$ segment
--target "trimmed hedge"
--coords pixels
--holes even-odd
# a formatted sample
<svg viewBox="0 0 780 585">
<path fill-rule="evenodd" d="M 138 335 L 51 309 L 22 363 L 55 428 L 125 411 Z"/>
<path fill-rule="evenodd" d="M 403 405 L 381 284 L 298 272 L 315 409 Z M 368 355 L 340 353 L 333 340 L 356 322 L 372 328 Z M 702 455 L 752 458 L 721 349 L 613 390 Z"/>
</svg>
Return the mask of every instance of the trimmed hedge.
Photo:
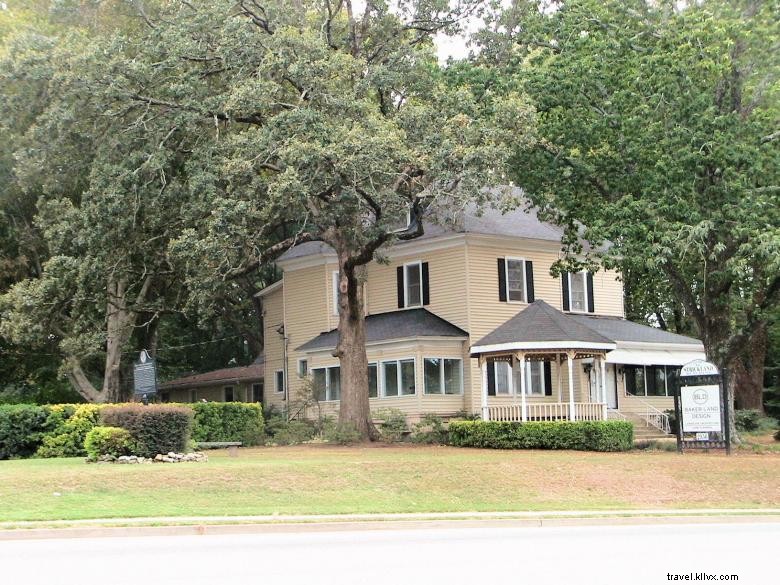
<svg viewBox="0 0 780 585">
<path fill-rule="evenodd" d="M 454 421 L 449 423 L 449 444 L 454 446 L 505 449 L 564 449 L 598 451 L 625 451 L 633 448 L 633 425 L 625 421 L 529 422 L 524 423 L 488 421 Z"/>
<path fill-rule="evenodd" d="M 51 430 L 42 438 L 42 442 L 36 452 L 36 456 L 45 458 L 82 456 L 86 454 L 84 443 L 87 434 L 97 425 L 101 406 L 96 404 L 84 404 L 82 405 L 56 405 L 49 407 L 47 425 Z"/>
<path fill-rule="evenodd" d="M 110 455 L 114 457 L 118 457 L 126 455 L 132 455 L 136 449 L 136 444 L 128 430 L 122 428 L 103 426 L 96 426 L 87 433 L 84 443 L 84 448 L 89 458 L 95 460 L 104 455 Z"/>
<path fill-rule="evenodd" d="M 194 424 L 192 434 L 193 440 L 197 442 L 213 442 L 240 441 L 246 446 L 258 445 L 263 443 L 265 435 L 262 409 L 259 404 L 234 402 L 228 403 L 209 402 L 205 403 L 194 403 L 189 405 L 194 412 Z"/>
<path fill-rule="evenodd" d="M 144 457 L 153 457 L 158 454 L 166 454 L 170 452 L 183 452 L 188 450 L 192 430 L 193 416 L 193 409 L 182 406 L 166 405 L 150 405 L 131 404 L 119 406 L 105 406 L 101 411 L 101 421 L 104 426 L 120 427 L 129 431 L 136 443 L 135 454 Z"/>
<path fill-rule="evenodd" d="M 19 405 L 0 405 L 0 459 L 4 459 L 28 457 L 34 454 L 40 444 L 46 430 L 48 415 L 45 409 L 40 406 L 21 404 Z"/>
</svg>

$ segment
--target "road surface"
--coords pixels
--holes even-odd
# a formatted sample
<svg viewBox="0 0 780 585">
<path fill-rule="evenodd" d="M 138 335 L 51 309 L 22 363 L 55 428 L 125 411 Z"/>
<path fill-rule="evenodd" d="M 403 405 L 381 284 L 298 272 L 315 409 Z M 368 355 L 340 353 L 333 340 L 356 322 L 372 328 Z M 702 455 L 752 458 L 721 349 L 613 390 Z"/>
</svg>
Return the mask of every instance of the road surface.
<svg viewBox="0 0 780 585">
<path fill-rule="evenodd" d="M 343 531 L 239 534 L 114 537 L 0 541 L 0 582 L 7 585 L 165 585 L 296 584 L 315 585 L 338 584 L 403 584 L 448 585 L 539 584 L 658 585 L 675 582 L 702 583 L 702 575 L 737 575 L 739 584 L 761 584 L 778 583 L 778 554 L 780 542 L 780 522 L 721 524 L 665 524 L 613 526 L 516 527 L 486 523 L 477 527 L 463 527 L 454 522 L 447 526 Z M 699 574 L 699 580 L 672 581 L 667 574 Z"/>
</svg>

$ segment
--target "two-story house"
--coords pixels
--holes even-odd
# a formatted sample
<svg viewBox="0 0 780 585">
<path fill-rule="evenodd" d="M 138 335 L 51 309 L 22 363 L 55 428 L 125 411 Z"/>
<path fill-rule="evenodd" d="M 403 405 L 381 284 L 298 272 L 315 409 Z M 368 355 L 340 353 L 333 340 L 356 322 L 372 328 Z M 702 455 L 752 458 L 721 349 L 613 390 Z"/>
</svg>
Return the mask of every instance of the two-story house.
<svg viewBox="0 0 780 585">
<path fill-rule="evenodd" d="M 372 262 L 366 267 L 365 302 L 370 405 L 372 410 L 389 407 L 402 409 L 412 421 L 429 412 L 447 417 L 463 411 L 496 420 L 603 419 L 609 417 L 626 417 L 659 428 L 669 428 L 663 410 L 671 408 L 678 369 L 687 362 L 704 357 L 702 344 L 697 340 L 624 320 L 623 287 L 616 273 L 608 270 L 550 275 L 551 265 L 560 258 L 562 229 L 539 220 L 534 210 L 518 210 L 505 215 L 491 208 L 478 215 L 473 209 L 465 211 L 456 228 L 427 225 L 424 237 L 395 244 L 383 252 L 389 263 Z M 337 414 L 340 391 L 339 361 L 332 354 L 338 340 L 336 254 L 322 242 L 308 242 L 292 248 L 277 260 L 284 277 L 259 293 L 263 300 L 265 336 L 265 403 L 281 408 L 296 401 L 307 378 L 313 386 L 320 412 Z"/>
</svg>

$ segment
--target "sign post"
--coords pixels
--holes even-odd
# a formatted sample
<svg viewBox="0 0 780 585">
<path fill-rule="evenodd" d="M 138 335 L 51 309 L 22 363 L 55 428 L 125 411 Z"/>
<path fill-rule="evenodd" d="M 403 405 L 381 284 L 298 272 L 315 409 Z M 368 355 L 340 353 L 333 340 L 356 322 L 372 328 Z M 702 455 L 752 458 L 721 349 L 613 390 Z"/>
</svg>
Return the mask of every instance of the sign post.
<svg viewBox="0 0 780 585">
<path fill-rule="evenodd" d="M 682 453 L 687 449 L 724 449 L 730 455 L 730 437 L 728 425 L 728 400 L 722 378 L 716 366 L 703 360 L 695 360 L 682 367 L 680 374 L 680 390 L 675 395 L 675 411 L 677 418 L 677 436 L 678 452 Z"/>
<path fill-rule="evenodd" d="M 134 394 L 141 399 L 144 403 L 148 403 L 149 397 L 157 394 L 157 379 L 156 360 L 151 356 L 147 350 L 142 350 L 139 357 L 139 361 L 134 364 Z"/>
</svg>

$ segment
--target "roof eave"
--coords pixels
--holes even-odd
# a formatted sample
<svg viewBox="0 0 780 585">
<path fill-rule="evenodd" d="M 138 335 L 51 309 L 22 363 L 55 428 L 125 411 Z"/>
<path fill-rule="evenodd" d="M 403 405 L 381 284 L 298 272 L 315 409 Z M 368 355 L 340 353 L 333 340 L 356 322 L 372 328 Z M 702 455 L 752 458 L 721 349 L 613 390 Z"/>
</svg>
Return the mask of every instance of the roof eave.
<svg viewBox="0 0 780 585">
<path fill-rule="evenodd" d="M 587 350 L 610 351 L 616 349 L 616 343 L 585 342 L 579 341 L 539 341 L 537 342 L 514 342 L 495 344 L 476 345 L 471 347 L 470 352 L 472 356 L 481 354 L 514 351 L 520 351 L 527 350 L 532 351 L 555 350 Z"/>
</svg>

